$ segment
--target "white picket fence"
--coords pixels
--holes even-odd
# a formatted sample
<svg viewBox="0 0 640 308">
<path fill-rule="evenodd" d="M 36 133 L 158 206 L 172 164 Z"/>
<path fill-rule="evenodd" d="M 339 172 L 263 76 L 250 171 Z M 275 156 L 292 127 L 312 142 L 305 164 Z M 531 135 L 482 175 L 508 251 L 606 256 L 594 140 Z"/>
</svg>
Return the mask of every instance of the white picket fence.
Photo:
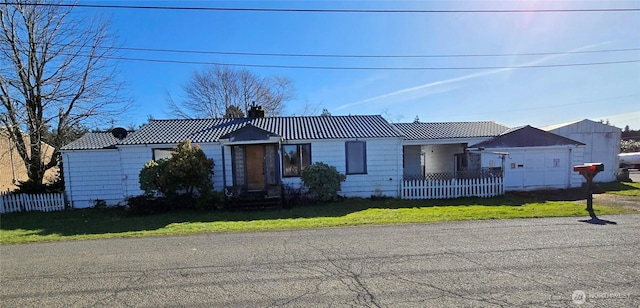
<svg viewBox="0 0 640 308">
<path fill-rule="evenodd" d="M 7 213 L 25 211 L 40 211 L 47 212 L 64 210 L 65 206 L 64 193 L 51 193 L 49 194 L 0 194 L 0 213 Z"/>
<path fill-rule="evenodd" d="M 462 179 L 440 180 L 404 180 L 402 190 L 402 199 L 445 199 L 463 197 L 470 197 L 474 196 L 481 197 L 490 197 L 504 195 L 504 185 L 502 177 L 495 177 L 491 178 Z"/>
</svg>

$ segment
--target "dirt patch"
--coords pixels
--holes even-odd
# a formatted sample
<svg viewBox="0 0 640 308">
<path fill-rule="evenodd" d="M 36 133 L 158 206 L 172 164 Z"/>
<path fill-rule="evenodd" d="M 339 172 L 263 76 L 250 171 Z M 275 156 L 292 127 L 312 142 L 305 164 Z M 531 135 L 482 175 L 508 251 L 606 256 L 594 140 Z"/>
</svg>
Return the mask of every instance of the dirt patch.
<svg viewBox="0 0 640 308">
<path fill-rule="evenodd" d="M 594 205 L 597 206 L 598 204 L 619 206 L 624 208 L 631 209 L 636 211 L 640 211 L 640 197 L 629 196 L 625 196 L 603 193 L 605 194 L 594 194 Z M 586 198 L 584 202 L 586 205 Z"/>
</svg>

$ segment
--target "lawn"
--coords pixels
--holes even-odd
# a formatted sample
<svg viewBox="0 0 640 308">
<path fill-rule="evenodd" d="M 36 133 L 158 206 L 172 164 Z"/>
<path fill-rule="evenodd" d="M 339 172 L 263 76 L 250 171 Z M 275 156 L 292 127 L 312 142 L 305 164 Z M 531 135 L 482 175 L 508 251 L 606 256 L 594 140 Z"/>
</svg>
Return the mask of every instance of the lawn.
<svg viewBox="0 0 640 308">
<path fill-rule="evenodd" d="M 541 194 L 509 194 L 505 196 L 485 199 L 477 198 L 464 198 L 448 200 L 419 200 L 415 201 L 391 199 L 374 201 L 367 199 L 348 199 L 340 202 L 297 207 L 289 209 L 242 211 L 184 211 L 146 216 L 130 217 L 120 208 L 70 210 L 59 212 L 45 213 L 37 212 L 4 214 L 0 216 L 0 243 L 17 243 L 68 240 L 191 234 L 215 232 L 274 230 L 383 224 L 422 223 L 439 221 L 574 216 L 588 216 L 584 203 L 576 202 L 576 198 L 566 198 L 559 200 L 556 196 Z M 634 211 L 618 207 L 595 204 L 595 214 L 602 215 L 630 213 Z M 640 187 L 633 185 L 628 187 L 617 187 L 616 193 L 635 191 L 631 195 L 640 191 Z"/>
</svg>

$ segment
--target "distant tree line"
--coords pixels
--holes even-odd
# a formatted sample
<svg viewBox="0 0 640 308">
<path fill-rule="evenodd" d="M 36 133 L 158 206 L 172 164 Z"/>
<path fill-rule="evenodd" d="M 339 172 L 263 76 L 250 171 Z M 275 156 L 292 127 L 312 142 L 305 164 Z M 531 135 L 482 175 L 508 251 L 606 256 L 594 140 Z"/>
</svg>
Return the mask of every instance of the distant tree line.
<svg viewBox="0 0 640 308">
<path fill-rule="evenodd" d="M 622 132 L 620 149 L 621 153 L 640 152 L 640 130 L 631 130 L 627 124 Z"/>
</svg>

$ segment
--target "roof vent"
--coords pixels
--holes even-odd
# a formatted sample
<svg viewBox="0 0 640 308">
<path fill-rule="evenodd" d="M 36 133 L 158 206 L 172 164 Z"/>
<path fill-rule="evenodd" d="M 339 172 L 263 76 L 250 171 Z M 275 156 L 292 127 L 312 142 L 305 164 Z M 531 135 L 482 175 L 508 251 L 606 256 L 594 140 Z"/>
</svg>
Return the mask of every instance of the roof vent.
<svg viewBox="0 0 640 308">
<path fill-rule="evenodd" d="M 116 127 L 111 130 L 112 135 L 116 138 L 121 140 L 127 137 L 128 131 L 124 128 L 120 127 Z"/>
</svg>

